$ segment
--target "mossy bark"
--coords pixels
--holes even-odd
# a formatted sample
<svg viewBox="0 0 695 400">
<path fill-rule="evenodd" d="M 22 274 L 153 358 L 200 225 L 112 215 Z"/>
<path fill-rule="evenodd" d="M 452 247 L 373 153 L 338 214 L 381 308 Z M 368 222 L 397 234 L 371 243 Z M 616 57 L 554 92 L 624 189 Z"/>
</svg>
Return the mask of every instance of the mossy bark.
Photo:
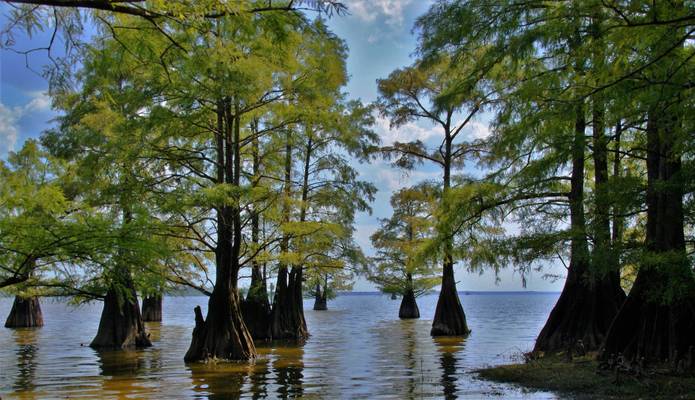
<svg viewBox="0 0 695 400">
<path fill-rule="evenodd" d="M 39 298 L 35 296 L 27 297 L 15 296 L 12 308 L 6 320 L 5 325 L 6 328 L 16 328 L 39 327 L 44 325 L 43 317 L 40 305 Z"/>
</svg>

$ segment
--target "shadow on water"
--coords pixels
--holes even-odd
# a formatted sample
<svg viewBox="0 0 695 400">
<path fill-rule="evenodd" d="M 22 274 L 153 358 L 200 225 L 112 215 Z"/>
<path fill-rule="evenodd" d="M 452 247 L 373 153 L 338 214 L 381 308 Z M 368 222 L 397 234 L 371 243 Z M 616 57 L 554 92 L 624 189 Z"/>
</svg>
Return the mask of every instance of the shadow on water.
<svg viewBox="0 0 695 400">
<path fill-rule="evenodd" d="M 37 364 L 35 359 L 38 353 L 38 332 L 36 328 L 17 328 L 12 330 L 13 339 L 16 345 L 17 365 L 17 371 L 13 385 L 15 390 L 30 391 L 36 387 L 35 383 L 36 365 Z"/>
</svg>

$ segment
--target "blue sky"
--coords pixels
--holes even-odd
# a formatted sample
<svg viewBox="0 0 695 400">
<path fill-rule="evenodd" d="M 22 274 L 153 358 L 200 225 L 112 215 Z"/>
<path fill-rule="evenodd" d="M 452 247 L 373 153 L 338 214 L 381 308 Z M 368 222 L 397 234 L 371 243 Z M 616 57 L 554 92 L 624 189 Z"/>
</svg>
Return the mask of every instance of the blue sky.
<svg viewBox="0 0 695 400">
<path fill-rule="evenodd" d="M 416 46 L 416 37 L 411 32 L 415 19 L 427 10 L 432 1 L 426 0 L 346 0 L 350 15 L 333 17 L 327 22 L 333 31 L 347 42 L 350 50 L 347 65 L 350 81 L 346 89 L 351 97 L 370 103 L 377 98 L 376 80 L 387 76 L 392 70 L 412 63 Z M 47 59 L 44 52 L 33 53 L 28 60 L 31 69 L 27 68 L 25 57 L 1 48 L 0 53 L 0 157 L 4 158 L 8 151 L 17 150 L 26 139 L 36 137 L 49 126 L 54 115 L 50 109 L 50 100 L 46 94 L 47 83 L 38 73 Z M 373 252 L 368 238 L 377 227 L 377 219 L 390 216 L 389 196 L 393 191 L 425 179 L 436 179 L 441 176 L 435 167 L 426 165 L 408 174 L 392 168 L 383 160 L 359 167 L 363 179 L 373 182 L 379 189 L 371 215 L 360 214 L 357 221 L 356 240 L 369 255 Z M 500 281 L 496 283 L 495 275 L 490 270 L 481 274 L 467 272 L 464 265 L 459 264 L 456 273 L 459 290 L 521 290 L 521 279 L 510 269 L 504 270 L 499 274 Z M 389 129 L 388 120 L 377 118 L 376 130 L 384 143 L 420 139 L 428 143 L 436 143 L 440 133 L 433 127 L 423 123 L 411 123 L 394 130 Z M 540 272 L 527 277 L 527 289 L 560 291 L 564 281 L 551 282 L 542 278 Z M 34 43 L 45 45 L 49 37 L 45 33 L 36 36 L 30 41 L 22 34 L 16 34 L 17 45 L 28 48 Z M 484 118 L 475 121 L 465 134 L 478 137 L 486 135 L 489 129 Z M 359 278 L 354 290 L 374 290 L 373 285 Z M 561 273 L 563 268 L 556 264 L 544 272 Z M 3 16 L 8 10 L 4 3 L 0 6 Z M 4 27 L 5 17 L 0 23 Z"/>
</svg>

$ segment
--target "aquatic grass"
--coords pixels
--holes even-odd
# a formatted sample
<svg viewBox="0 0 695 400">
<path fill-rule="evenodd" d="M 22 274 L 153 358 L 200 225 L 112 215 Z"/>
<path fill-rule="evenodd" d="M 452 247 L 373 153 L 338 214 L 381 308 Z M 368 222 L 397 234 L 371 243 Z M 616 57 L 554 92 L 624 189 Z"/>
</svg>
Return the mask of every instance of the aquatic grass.
<svg viewBox="0 0 695 400">
<path fill-rule="evenodd" d="M 562 356 L 547 356 L 540 358 L 527 358 L 525 363 L 511 364 L 479 369 L 475 371 L 481 378 L 495 382 L 510 383 L 529 389 L 558 392 L 580 399 L 695 399 L 695 375 L 689 374 L 675 375 L 660 369 L 654 369 L 640 377 L 611 371 L 598 370 L 598 363 L 592 356 L 576 357 L 571 361 Z"/>
</svg>

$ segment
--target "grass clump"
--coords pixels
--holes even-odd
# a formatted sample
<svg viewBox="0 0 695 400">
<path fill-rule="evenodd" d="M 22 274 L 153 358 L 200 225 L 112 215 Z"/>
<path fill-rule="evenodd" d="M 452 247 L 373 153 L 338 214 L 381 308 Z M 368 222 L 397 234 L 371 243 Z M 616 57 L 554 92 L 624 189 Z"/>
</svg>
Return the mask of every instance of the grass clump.
<svg viewBox="0 0 695 400">
<path fill-rule="evenodd" d="M 480 377 L 491 381 L 515 384 L 529 389 L 551 391 L 569 395 L 573 398 L 582 399 L 695 399 L 695 375 L 692 371 L 677 374 L 666 368 L 652 367 L 637 375 L 617 368 L 609 369 L 600 369 L 598 363 L 593 355 L 569 359 L 565 357 L 555 356 L 548 356 L 537 358 L 527 357 L 525 363 L 491 367 L 477 370 Z"/>
</svg>

